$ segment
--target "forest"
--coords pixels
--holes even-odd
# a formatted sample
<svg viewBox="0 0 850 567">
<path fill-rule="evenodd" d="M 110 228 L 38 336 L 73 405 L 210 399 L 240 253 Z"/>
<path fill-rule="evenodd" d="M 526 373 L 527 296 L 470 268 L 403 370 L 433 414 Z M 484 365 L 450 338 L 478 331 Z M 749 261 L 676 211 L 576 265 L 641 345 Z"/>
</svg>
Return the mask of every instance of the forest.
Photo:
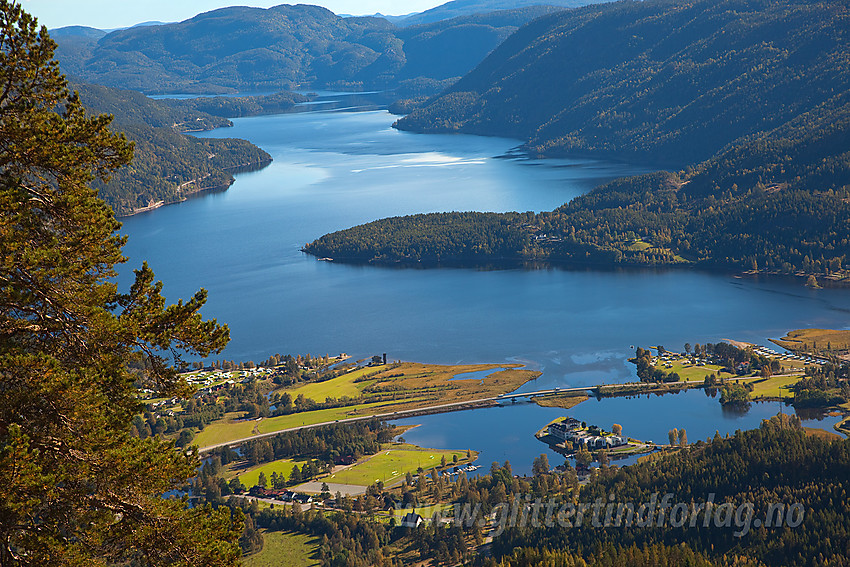
<svg viewBox="0 0 850 567">
<path fill-rule="evenodd" d="M 466 265 L 485 265 L 507 261 L 531 266 L 538 262 L 550 264 L 610 266 L 689 266 L 780 274 L 802 273 L 841 278 L 846 277 L 847 255 L 850 250 L 850 206 L 847 188 L 814 192 L 803 189 L 769 189 L 760 184 L 747 191 L 689 198 L 678 174 L 659 173 L 611 182 L 549 213 L 436 213 L 383 219 L 323 236 L 303 247 L 306 253 L 341 261 L 393 264 L 417 263 L 423 265 L 457 262 Z"/>
</svg>

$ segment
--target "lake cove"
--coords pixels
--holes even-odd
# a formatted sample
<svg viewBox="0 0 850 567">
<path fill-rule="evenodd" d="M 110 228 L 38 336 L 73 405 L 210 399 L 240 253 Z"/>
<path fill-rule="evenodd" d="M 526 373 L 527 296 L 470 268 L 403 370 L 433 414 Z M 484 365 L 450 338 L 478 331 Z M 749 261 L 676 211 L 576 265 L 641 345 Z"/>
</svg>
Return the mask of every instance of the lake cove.
<svg viewBox="0 0 850 567">
<path fill-rule="evenodd" d="M 319 261 L 300 252 L 302 245 L 326 233 L 388 216 L 441 211 L 548 211 L 611 178 L 646 171 L 647 167 L 585 160 L 531 160 L 514 154 L 515 140 L 458 135 L 419 135 L 391 129 L 394 117 L 383 111 L 362 112 L 316 112 L 237 119 L 234 126 L 202 135 L 246 138 L 270 153 L 275 161 L 263 171 L 240 174 L 230 189 L 125 219 L 121 232 L 130 236 L 120 283 L 129 286 L 131 270 L 147 260 L 164 285 L 168 300 L 188 299 L 201 286 L 210 292 L 204 314 L 230 325 L 232 341 L 221 358 L 260 361 L 275 353 L 351 353 L 356 359 L 387 352 L 390 359 L 446 364 L 469 363 L 522 364 L 543 374 L 525 387 L 533 389 L 635 381 L 631 345 L 645 344 L 649 338 L 678 350 L 685 341 L 718 342 L 727 336 L 765 346 L 791 328 L 845 328 L 850 306 L 850 294 L 842 290 L 806 288 L 793 280 L 751 279 L 682 270 L 533 270 L 395 269 L 348 266 Z M 724 416 L 718 402 L 698 391 L 659 398 L 642 398 L 628 421 L 617 404 L 639 400 L 591 400 L 568 410 L 527 405 L 417 418 L 422 425 L 404 436 L 409 441 L 426 447 L 481 449 L 481 462 L 510 459 L 518 472 L 527 471 L 542 448 L 532 434 L 557 415 L 606 410 L 588 421 L 607 428 L 615 421 L 632 437 L 663 442 L 670 428 L 686 427 L 691 441 L 721 432 L 752 427 L 779 409 L 777 404 L 755 405 L 745 417 Z M 443 445 L 415 439 L 411 435 L 447 439 Z M 655 428 L 643 434 L 630 428 Z"/>
</svg>

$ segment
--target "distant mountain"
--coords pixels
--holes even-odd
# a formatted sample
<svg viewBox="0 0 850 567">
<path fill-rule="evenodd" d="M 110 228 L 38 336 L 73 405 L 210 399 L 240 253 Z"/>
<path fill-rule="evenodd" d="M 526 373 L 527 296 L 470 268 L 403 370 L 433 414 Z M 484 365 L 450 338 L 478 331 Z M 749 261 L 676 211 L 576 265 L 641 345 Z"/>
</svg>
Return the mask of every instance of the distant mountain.
<svg viewBox="0 0 850 567">
<path fill-rule="evenodd" d="M 190 102 L 174 105 L 152 100 L 137 92 L 122 90 L 76 82 L 71 87 L 79 92 L 84 105 L 92 113 L 106 113 L 114 115 L 113 128 L 122 131 L 136 144 L 132 164 L 117 171 L 108 183 L 96 182 L 94 186 L 120 217 L 146 207 L 181 201 L 191 194 L 208 189 L 225 188 L 233 182 L 232 174 L 243 169 L 257 168 L 269 162 L 271 158 L 266 152 L 244 140 L 230 139 L 199 139 L 180 133 L 189 130 L 205 130 L 231 124 L 227 119 L 195 110 Z"/>
<path fill-rule="evenodd" d="M 502 10 L 511 10 L 520 8 L 544 6 L 563 8 L 575 8 L 595 3 L 601 0 L 454 0 L 426 11 L 395 19 L 394 23 L 400 26 L 407 26 L 433 23 L 457 17 L 487 13 Z"/>
<path fill-rule="evenodd" d="M 396 25 L 411 16 L 412 16 L 418 13 L 412 13 L 401 15 L 387 15 L 380 13 L 376 13 L 368 17 L 382 18 Z M 359 17 L 351 14 L 338 14 L 339 16 L 344 18 Z"/>
<path fill-rule="evenodd" d="M 325 236 L 307 246 L 308 252 L 341 260 L 384 262 L 562 262 L 571 264 L 698 265 L 787 274 L 804 273 L 850 282 L 850 53 L 850 5 L 849 1 L 753 0 L 642 1 L 590 6 L 541 18 L 520 29 L 463 79 L 397 123 L 399 128 L 421 132 L 461 132 L 524 138 L 529 152 L 546 155 L 588 155 L 676 165 L 677 170 L 617 180 L 548 213 L 489 215 L 458 213 L 387 219 Z"/>
<path fill-rule="evenodd" d="M 90 39 L 97 41 L 109 33 L 103 30 L 84 26 L 68 26 L 66 27 L 58 28 L 49 30 L 50 37 L 55 40 L 62 38 L 68 38 L 72 37 Z"/>
<path fill-rule="evenodd" d="M 163 25 L 169 22 L 155 21 L 144 21 L 146 22 L 141 22 L 132 26 L 130 28 L 141 27 L 154 26 Z M 111 30 L 114 31 L 118 31 L 116 30 Z"/>
<path fill-rule="evenodd" d="M 94 83 L 149 92 L 226 93 L 230 92 L 291 90 L 302 86 L 350 89 L 390 89 L 406 79 L 424 78 L 436 81 L 459 77 L 474 67 L 493 49 L 520 26 L 537 17 L 559 9 L 551 7 L 535 7 L 460 18 L 428 25 L 397 28 L 383 18 L 369 17 L 342 18 L 321 7 L 302 5 L 283 5 L 268 9 L 235 7 L 211 11 L 179 23 L 133 28 L 111 33 L 99 38 L 59 35 L 58 57 L 64 72 Z"/>
</svg>

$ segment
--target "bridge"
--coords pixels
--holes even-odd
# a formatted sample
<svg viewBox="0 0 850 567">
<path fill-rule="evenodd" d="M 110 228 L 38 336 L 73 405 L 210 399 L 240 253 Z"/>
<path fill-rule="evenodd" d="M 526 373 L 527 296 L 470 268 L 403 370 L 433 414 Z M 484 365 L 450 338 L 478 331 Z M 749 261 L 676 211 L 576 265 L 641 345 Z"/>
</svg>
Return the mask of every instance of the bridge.
<svg viewBox="0 0 850 567">
<path fill-rule="evenodd" d="M 597 386 L 593 386 L 589 387 L 557 388 L 543 390 L 539 390 L 531 392 L 524 392 L 505 394 L 490 398 L 495 401 L 506 400 L 515 400 L 521 398 L 530 398 L 541 397 L 550 395 L 576 393 L 595 393 Z"/>
<path fill-rule="evenodd" d="M 577 394 L 586 393 L 590 395 L 595 395 L 602 391 L 606 393 L 615 393 L 619 390 L 637 388 L 648 388 L 662 386 L 666 387 L 671 386 L 685 386 L 698 387 L 702 385 L 702 382 L 690 381 L 678 381 L 678 382 L 644 383 L 646 382 L 605 384 L 582 387 L 558 387 L 551 389 L 546 389 L 529 392 L 516 392 L 508 394 L 503 394 L 490 399 L 497 401 L 506 400 L 515 400 L 521 398 L 528 398 L 529 400 L 538 397 L 542 397 L 563 394 Z"/>
</svg>

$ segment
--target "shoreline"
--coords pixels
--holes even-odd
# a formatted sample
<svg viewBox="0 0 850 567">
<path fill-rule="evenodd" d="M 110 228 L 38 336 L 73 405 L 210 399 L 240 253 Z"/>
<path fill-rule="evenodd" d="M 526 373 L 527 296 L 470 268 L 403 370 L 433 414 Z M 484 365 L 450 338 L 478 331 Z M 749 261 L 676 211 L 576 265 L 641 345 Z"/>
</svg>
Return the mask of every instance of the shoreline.
<svg viewBox="0 0 850 567">
<path fill-rule="evenodd" d="M 166 206 L 183 203 L 197 196 L 207 193 L 227 190 L 235 183 L 236 179 L 232 174 L 228 182 L 210 186 L 201 187 L 191 191 L 183 191 L 182 188 L 200 181 L 205 178 L 194 179 L 177 186 L 177 191 L 182 197 L 173 201 L 159 201 L 153 204 L 143 207 L 136 208 L 127 213 L 115 214 L 116 219 L 126 218 L 153 211 Z M 236 174 L 261 170 L 271 164 L 273 160 L 269 159 L 258 162 L 253 162 L 231 166 L 226 168 L 222 168 L 222 172 L 232 171 Z"/>
<path fill-rule="evenodd" d="M 626 262 L 613 264 L 593 261 L 565 260 L 536 260 L 520 258 L 496 257 L 487 259 L 473 260 L 458 258 L 450 258 L 419 260 L 406 259 L 388 260 L 374 258 L 370 259 L 342 256 L 329 256 L 324 253 L 314 252 L 302 246 L 301 253 L 314 257 L 318 261 L 334 262 L 346 265 L 361 266 L 388 269 L 415 269 L 420 270 L 443 269 L 500 270 L 512 270 L 517 269 L 528 271 L 555 269 L 570 271 L 652 271 L 687 270 L 715 275 L 723 275 L 737 279 L 756 279 L 762 277 L 773 279 L 787 279 L 802 282 L 803 287 L 809 277 L 821 278 L 821 285 L 817 289 L 839 289 L 850 288 L 850 275 L 803 273 L 783 273 L 772 271 L 737 271 L 728 267 L 688 262 L 657 264 L 646 264 Z"/>
</svg>

